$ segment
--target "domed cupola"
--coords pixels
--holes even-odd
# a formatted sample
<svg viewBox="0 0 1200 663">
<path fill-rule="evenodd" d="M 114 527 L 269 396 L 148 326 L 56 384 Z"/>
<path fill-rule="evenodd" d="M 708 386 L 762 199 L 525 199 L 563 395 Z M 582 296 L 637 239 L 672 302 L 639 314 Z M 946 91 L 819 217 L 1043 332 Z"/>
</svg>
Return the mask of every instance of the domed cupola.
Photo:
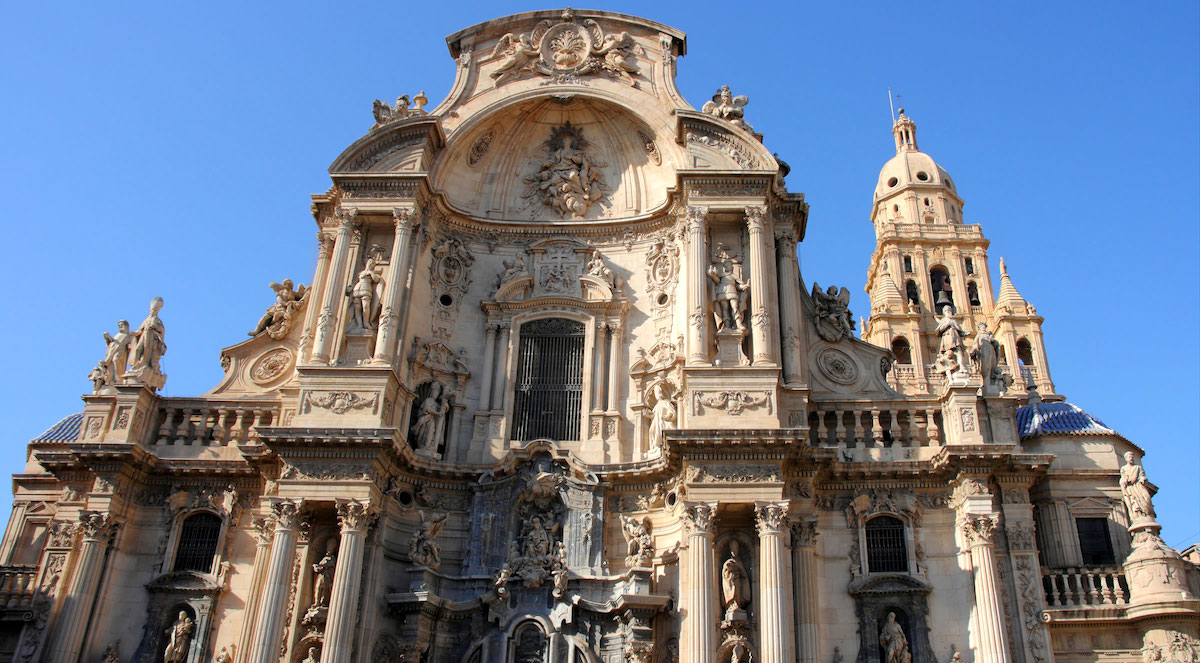
<svg viewBox="0 0 1200 663">
<path fill-rule="evenodd" d="M 876 223 L 962 223 L 962 202 L 948 173 L 929 156 L 918 149 L 915 123 L 901 110 L 892 128 L 897 154 L 881 168 L 874 197 L 875 204 L 870 218 Z"/>
</svg>

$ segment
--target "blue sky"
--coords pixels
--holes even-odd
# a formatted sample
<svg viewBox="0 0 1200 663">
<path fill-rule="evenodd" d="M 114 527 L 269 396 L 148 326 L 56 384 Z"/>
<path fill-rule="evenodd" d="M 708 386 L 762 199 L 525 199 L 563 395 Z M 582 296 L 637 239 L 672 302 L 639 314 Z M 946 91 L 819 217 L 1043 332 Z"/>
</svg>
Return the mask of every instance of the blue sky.
<svg viewBox="0 0 1200 663">
<path fill-rule="evenodd" d="M 893 153 L 886 90 L 893 89 L 918 125 L 919 146 L 947 168 L 965 199 L 967 223 L 981 223 L 989 240 L 994 281 L 1002 255 L 1019 290 L 1043 314 L 1050 365 L 1058 390 L 1147 450 L 1146 471 L 1161 489 L 1156 502 L 1167 542 L 1179 547 L 1200 539 L 1200 457 L 1196 421 L 1200 393 L 1198 219 L 1200 204 L 1200 6 L 1196 3 L 797 3 L 758 5 L 621 2 L 602 7 L 658 20 L 687 32 L 689 55 L 679 62 L 680 89 L 697 108 L 723 83 L 751 98 L 746 117 L 792 167 L 789 188 L 805 192 L 813 209 L 800 258 L 805 279 L 849 286 L 856 316 L 869 308 L 863 285 L 874 235 L 867 217 L 879 168 Z M 448 91 L 454 71 L 443 37 L 473 23 L 545 6 L 463 1 L 451 3 L 6 3 L 0 13 L 9 33 L 0 44 L 0 175 L 8 185 L 4 319 L 12 359 L 0 388 L 0 473 L 20 472 L 25 442 L 65 414 L 80 410 L 88 372 L 103 352 L 102 334 L 122 318 L 139 321 L 153 295 L 166 299 L 168 396 L 202 394 L 220 379 L 219 348 L 242 341 L 271 299 L 269 280 L 311 281 L 316 245 L 307 196 L 328 188 L 328 163 L 371 126 L 371 101 L 424 90 L 434 106 Z"/>
</svg>

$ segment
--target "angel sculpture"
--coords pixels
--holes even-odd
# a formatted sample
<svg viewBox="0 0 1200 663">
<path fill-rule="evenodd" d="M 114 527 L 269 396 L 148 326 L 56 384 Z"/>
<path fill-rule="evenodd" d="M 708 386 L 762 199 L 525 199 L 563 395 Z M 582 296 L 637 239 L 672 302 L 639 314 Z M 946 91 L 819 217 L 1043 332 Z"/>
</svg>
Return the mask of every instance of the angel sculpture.
<svg viewBox="0 0 1200 663">
<path fill-rule="evenodd" d="M 623 532 L 628 543 L 628 553 L 625 561 L 629 567 L 642 567 L 649 566 L 654 554 L 654 546 L 650 533 L 652 529 L 652 524 L 648 516 L 639 521 L 632 517 L 621 515 L 620 520 Z"/>
<path fill-rule="evenodd" d="M 622 32 L 618 35 L 607 35 L 601 40 L 595 41 L 601 45 L 593 51 L 595 55 L 600 55 L 604 56 L 603 69 L 631 85 L 636 86 L 635 76 L 639 73 L 636 63 L 632 57 L 631 50 L 635 43 L 629 32 Z"/>
<path fill-rule="evenodd" d="M 296 313 L 307 301 L 308 291 L 303 284 L 293 290 L 293 282 L 289 279 L 284 279 L 282 283 L 271 282 L 269 286 L 276 294 L 276 302 L 268 308 L 258 322 L 255 328 L 248 335 L 253 337 L 265 332 L 272 338 L 277 340 L 283 338 L 291 328 Z"/>
<path fill-rule="evenodd" d="M 420 523 L 410 543 L 410 559 L 415 563 L 436 571 L 440 565 L 440 546 L 434 541 L 445 526 L 449 515 L 445 513 L 431 513 L 427 515 L 423 510 L 419 510 Z"/>
<path fill-rule="evenodd" d="M 373 106 L 373 113 L 376 124 L 378 126 L 402 119 L 408 115 L 408 109 L 410 102 L 408 95 L 401 95 L 397 100 L 395 106 L 391 106 L 385 102 L 375 99 Z"/>
<path fill-rule="evenodd" d="M 814 282 L 812 293 L 812 297 L 816 312 L 817 323 L 816 328 L 819 335 L 826 341 L 833 342 L 853 337 L 854 324 L 849 308 L 850 294 L 847 288 L 843 287 L 839 291 L 836 286 L 831 286 L 823 293 L 818 283 Z"/>
<path fill-rule="evenodd" d="M 517 78 L 522 71 L 531 70 L 534 62 L 541 57 L 538 49 L 532 44 L 529 35 L 522 35 L 517 39 L 510 33 L 501 37 L 487 61 L 503 57 L 503 61 L 489 75 L 494 81 L 494 86 L 498 86 L 508 77 Z"/>
<path fill-rule="evenodd" d="M 739 127 L 752 131 L 752 127 L 743 119 L 744 113 L 743 109 L 749 102 L 748 97 L 744 95 L 733 96 L 728 85 L 723 85 L 712 98 L 712 101 L 706 102 L 702 108 L 702 112 L 726 120 Z"/>
</svg>

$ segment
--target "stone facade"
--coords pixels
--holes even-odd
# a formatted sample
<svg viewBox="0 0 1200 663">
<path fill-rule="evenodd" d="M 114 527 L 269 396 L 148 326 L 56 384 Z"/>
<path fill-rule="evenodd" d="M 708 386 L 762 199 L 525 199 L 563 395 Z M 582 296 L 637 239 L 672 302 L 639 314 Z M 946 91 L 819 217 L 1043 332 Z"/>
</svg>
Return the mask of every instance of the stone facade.
<svg viewBox="0 0 1200 663">
<path fill-rule="evenodd" d="M 312 198 L 319 258 L 309 284 L 271 283 L 276 298 L 247 339 L 222 351 L 225 379 L 199 398 L 164 398 L 158 361 L 167 348 L 158 299 L 141 325 L 110 334 L 83 410 L 32 441 L 0 552 L 0 648 L 15 661 L 190 663 L 492 662 L 882 663 L 1196 660 L 1196 565 L 1162 544 L 1138 447 L 1055 395 L 1036 313 L 1003 273 L 994 299 L 982 232 L 963 223 L 962 202 L 946 172 L 917 150 L 915 124 L 902 112 L 894 127 L 897 155 L 881 172 L 872 215 L 878 241 L 867 280 L 874 310 L 858 340 L 846 288 L 804 288 L 796 255 L 809 209 L 746 116 L 748 100 L 723 86 L 698 112 L 681 97 L 673 80 L 686 37 L 670 27 L 615 13 L 566 10 L 527 13 L 481 24 L 447 38 L 458 74 L 448 98 L 430 109 L 423 94 L 374 105 L 374 125 L 333 162 L 331 189 Z"/>
</svg>

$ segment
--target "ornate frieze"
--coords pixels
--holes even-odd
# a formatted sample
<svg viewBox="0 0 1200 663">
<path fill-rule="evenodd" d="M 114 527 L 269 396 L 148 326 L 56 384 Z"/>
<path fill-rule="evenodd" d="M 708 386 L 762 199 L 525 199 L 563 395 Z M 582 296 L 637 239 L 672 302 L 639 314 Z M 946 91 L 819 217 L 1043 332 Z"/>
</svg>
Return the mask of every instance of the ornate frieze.
<svg viewBox="0 0 1200 663">
<path fill-rule="evenodd" d="M 742 414 L 745 410 L 760 407 L 765 407 L 768 414 L 772 411 L 771 392 L 728 391 L 710 392 L 699 391 L 693 392 L 693 414 L 703 414 L 703 408 L 710 408 L 723 410 L 728 414 L 736 416 Z"/>
<path fill-rule="evenodd" d="M 1036 551 L 1036 535 L 1035 526 L 1032 521 L 1026 521 L 1022 522 L 1008 522 L 1005 528 L 1007 540 L 1010 550 L 1017 551 Z"/>
<path fill-rule="evenodd" d="M 779 468 L 775 465 L 727 464 L 710 464 L 706 465 L 688 465 L 685 476 L 688 483 L 745 483 L 776 482 L 780 481 Z"/>
<path fill-rule="evenodd" d="M 305 392 L 303 403 L 302 413 L 310 413 L 313 407 L 327 410 L 335 414 L 343 415 L 354 410 L 359 410 L 369 408 L 372 414 L 378 413 L 379 401 L 379 392 L 371 392 L 367 394 L 351 391 L 322 391 L 314 390 Z"/>
<path fill-rule="evenodd" d="M 569 8 L 563 13 L 559 22 L 544 20 L 538 23 L 532 32 L 519 35 L 509 33 L 501 37 L 484 63 L 498 61 L 498 65 L 488 74 L 496 86 L 520 78 L 527 73 L 545 77 L 544 84 L 584 84 L 583 78 L 590 75 L 603 74 L 636 87 L 639 70 L 633 51 L 638 47 L 629 33 L 607 34 L 595 20 L 588 19 L 578 22 Z"/>
</svg>

